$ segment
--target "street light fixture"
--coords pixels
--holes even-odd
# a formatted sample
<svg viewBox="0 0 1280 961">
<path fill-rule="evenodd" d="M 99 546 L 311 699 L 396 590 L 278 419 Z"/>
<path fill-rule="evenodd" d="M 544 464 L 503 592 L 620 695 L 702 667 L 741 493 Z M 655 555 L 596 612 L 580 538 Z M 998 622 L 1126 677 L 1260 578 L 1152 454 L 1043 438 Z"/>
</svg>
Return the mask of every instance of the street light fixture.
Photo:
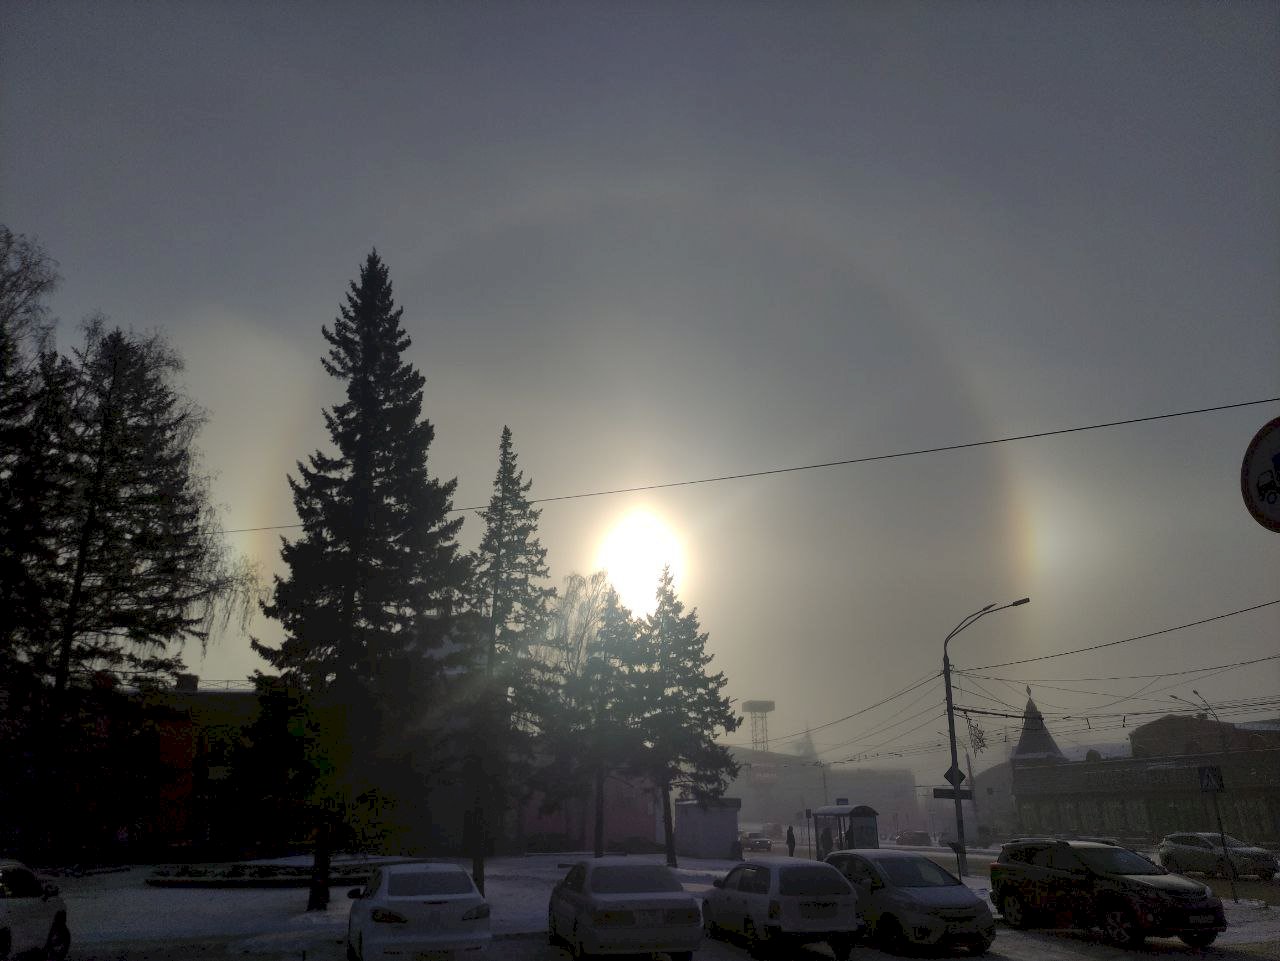
<svg viewBox="0 0 1280 961">
<path fill-rule="evenodd" d="M 962 877 L 967 873 L 967 864 L 960 783 L 961 776 L 958 766 L 958 755 L 955 731 L 954 708 L 951 680 L 951 669 L 948 650 L 949 642 L 962 631 L 987 614 L 1029 603 L 1028 596 L 1003 605 L 991 604 L 965 617 L 944 639 L 943 673 L 944 677 L 951 761 L 951 767 L 948 772 L 948 780 L 954 788 L 954 795 L 957 843 L 957 864 Z"/>
</svg>

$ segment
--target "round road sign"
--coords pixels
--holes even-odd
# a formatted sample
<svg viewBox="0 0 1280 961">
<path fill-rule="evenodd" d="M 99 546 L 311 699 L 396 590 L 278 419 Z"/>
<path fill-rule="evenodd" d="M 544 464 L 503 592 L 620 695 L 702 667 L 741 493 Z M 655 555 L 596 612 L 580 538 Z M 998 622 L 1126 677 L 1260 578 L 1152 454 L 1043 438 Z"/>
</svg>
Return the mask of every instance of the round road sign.
<svg viewBox="0 0 1280 961">
<path fill-rule="evenodd" d="M 1249 511 L 1260 524 L 1280 534 L 1280 416 L 1265 424 L 1258 432 L 1249 445 L 1243 458 L 1240 475 L 1242 496 Z"/>
</svg>

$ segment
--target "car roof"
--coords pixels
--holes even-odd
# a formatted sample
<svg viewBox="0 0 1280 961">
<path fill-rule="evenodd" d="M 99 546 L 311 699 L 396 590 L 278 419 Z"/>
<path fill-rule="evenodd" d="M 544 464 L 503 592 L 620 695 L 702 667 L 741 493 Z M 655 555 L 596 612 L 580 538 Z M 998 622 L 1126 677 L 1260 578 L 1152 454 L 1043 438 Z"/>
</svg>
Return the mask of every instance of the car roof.
<svg viewBox="0 0 1280 961">
<path fill-rule="evenodd" d="M 888 860 L 905 860 L 920 859 L 933 860 L 926 855 L 918 852 L 873 848 L 856 848 L 835 851 L 830 854 L 854 855 L 875 861 Z"/>
<path fill-rule="evenodd" d="M 775 857 L 744 859 L 739 866 L 754 866 L 768 868 L 777 868 L 789 866 L 809 866 L 820 865 L 830 867 L 824 863 L 826 862 L 795 858 L 780 855 Z"/>
<path fill-rule="evenodd" d="M 398 861 L 377 866 L 385 872 L 396 873 L 468 873 L 460 866 L 450 862 L 416 861 Z"/>
<path fill-rule="evenodd" d="M 11 859 L 0 859 L 0 868 L 20 868 L 30 870 L 24 863 Z"/>
</svg>

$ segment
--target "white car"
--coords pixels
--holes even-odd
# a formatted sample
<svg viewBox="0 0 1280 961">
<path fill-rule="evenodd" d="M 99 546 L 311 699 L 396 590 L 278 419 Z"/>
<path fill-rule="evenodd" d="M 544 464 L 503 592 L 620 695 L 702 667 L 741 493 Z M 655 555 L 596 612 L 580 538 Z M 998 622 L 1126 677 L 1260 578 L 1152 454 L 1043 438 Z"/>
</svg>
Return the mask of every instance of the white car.
<svg viewBox="0 0 1280 961">
<path fill-rule="evenodd" d="M 922 854 L 886 849 L 853 849 L 834 852 L 825 859 L 852 883 L 856 891 L 859 914 L 871 928 L 875 939 L 890 950 L 900 952 L 909 944 L 968 948 L 972 953 L 983 954 L 989 949 L 996 935 L 994 920 L 985 900 L 966 887 L 959 879 Z"/>
<path fill-rule="evenodd" d="M 453 863 L 407 862 L 382 865 L 375 869 L 364 889 L 352 889 L 347 939 L 348 961 L 383 961 L 389 959 L 424 961 L 457 961 L 482 956 L 491 940 L 490 907 L 467 872 Z"/>
<path fill-rule="evenodd" d="M 0 958 L 17 957 L 28 952 L 40 952 L 51 961 L 62 961 L 67 955 L 71 945 L 65 905 L 54 885 L 41 882 L 25 865 L 13 860 L 0 860 Z"/>
<path fill-rule="evenodd" d="M 672 870 L 665 865 L 624 858 L 603 858 L 575 863 L 553 890 L 548 907 L 548 941 L 553 944 L 565 941 L 574 957 L 604 954 L 668 953 L 672 961 L 689 961 L 702 939 L 702 918 L 698 900 L 686 891 Z"/>
<path fill-rule="evenodd" d="M 753 955 L 761 956 L 772 953 L 781 946 L 826 941 L 838 961 L 847 961 L 861 926 L 856 910 L 856 895 L 850 883 L 830 864 L 792 860 L 761 860 L 746 861 L 731 870 L 725 878 L 716 880 L 704 903 L 704 918 L 708 935 L 730 932 L 744 937 Z"/>
</svg>

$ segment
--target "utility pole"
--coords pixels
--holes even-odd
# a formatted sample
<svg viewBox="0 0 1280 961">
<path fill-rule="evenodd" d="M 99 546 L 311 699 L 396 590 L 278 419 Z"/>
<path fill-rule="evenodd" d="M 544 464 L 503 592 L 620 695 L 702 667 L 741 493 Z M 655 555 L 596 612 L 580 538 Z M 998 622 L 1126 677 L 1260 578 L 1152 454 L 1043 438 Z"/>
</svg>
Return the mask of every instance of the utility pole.
<svg viewBox="0 0 1280 961">
<path fill-rule="evenodd" d="M 957 839 L 956 843 L 957 865 L 962 878 L 967 872 L 967 856 L 965 842 L 961 790 L 960 786 L 965 777 L 958 767 L 958 754 L 955 729 L 954 706 L 948 645 L 955 636 L 986 614 L 1029 603 L 1029 598 L 1024 597 L 1004 605 L 990 604 L 978 611 L 965 617 L 944 639 L 943 669 L 951 762 L 951 766 L 944 777 L 953 787 Z"/>
</svg>

